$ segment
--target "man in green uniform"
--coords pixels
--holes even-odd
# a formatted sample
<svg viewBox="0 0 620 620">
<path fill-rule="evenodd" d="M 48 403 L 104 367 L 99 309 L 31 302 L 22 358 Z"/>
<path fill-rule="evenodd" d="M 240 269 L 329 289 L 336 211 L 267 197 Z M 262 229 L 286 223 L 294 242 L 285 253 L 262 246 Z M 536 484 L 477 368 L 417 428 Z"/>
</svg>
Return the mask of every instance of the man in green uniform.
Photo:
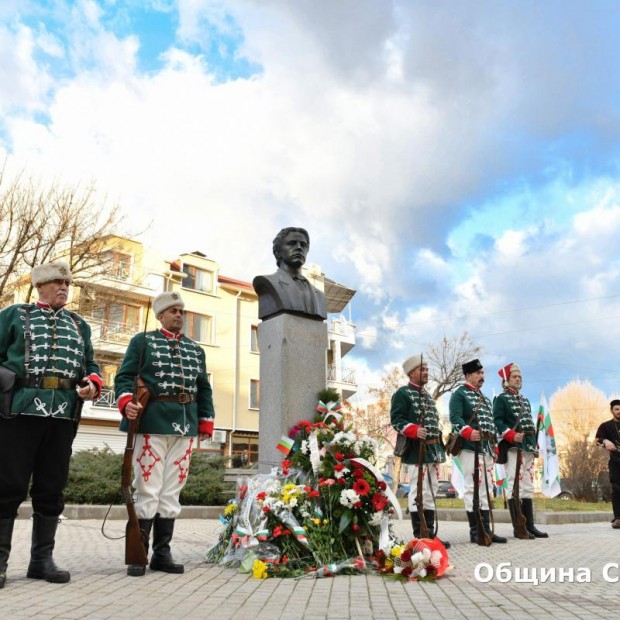
<svg viewBox="0 0 620 620">
<path fill-rule="evenodd" d="M 512 521 L 515 526 L 515 508 L 512 496 L 516 471 L 518 450 L 520 450 L 522 459 L 520 464 L 519 491 L 523 515 L 526 519 L 526 528 L 532 538 L 547 538 L 548 534 L 537 529 L 534 523 L 533 497 L 534 489 L 534 467 L 538 452 L 536 430 L 529 400 L 520 393 L 523 383 L 521 371 L 517 364 L 509 363 L 498 371 L 504 391 L 495 398 L 493 406 L 494 419 L 498 435 L 509 444 L 506 467 L 508 503 Z"/>
<path fill-rule="evenodd" d="M 464 498 L 470 529 L 470 542 L 477 543 L 477 523 L 473 505 L 474 485 L 474 469 L 479 468 L 479 496 L 481 512 L 486 532 L 492 535 L 492 543 L 506 543 L 507 539 L 492 533 L 490 522 L 490 508 L 488 499 L 493 487 L 492 471 L 494 464 L 496 434 L 491 401 L 480 392 L 484 381 L 484 369 L 479 360 L 475 359 L 462 365 L 465 381 L 464 385 L 459 386 L 452 394 L 449 403 L 450 420 L 453 432 L 458 433 L 463 437 L 463 447 L 459 455 L 465 482 Z M 478 463 L 475 462 L 475 446 L 477 442 L 479 450 Z"/>
<path fill-rule="evenodd" d="M 150 569 L 172 573 L 183 573 L 183 565 L 174 562 L 170 550 L 175 520 L 181 511 L 179 496 L 187 480 L 192 450 L 197 434 L 203 440 L 213 434 L 214 414 L 211 386 L 208 381 L 205 354 L 203 348 L 182 334 L 184 311 L 184 302 L 178 292 L 164 292 L 153 300 L 153 310 L 161 324 L 161 329 L 136 335 L 131 340 L 115 381 L 117 404 L 122 415 L 121 430 L 128 430 L 128 420 L 140 419 L 134 452 L 134 486 L 137 495 L 135 505 L 147 552 L 150 533 L 153 529 L 153 552 L 150 564 Z M 145 410 L 134 398 L 136 376 L 142 377 L 151 395 Z M 145 566 L 129 565 L 127 575 L 140 576 L 145 574 Z"/>
<path fill-rule="evenodd" d="M 408 498 L 408 505 L 411 516 L 414 536 L 420 538 L 420 516 L 416 502 L 419 467 L 420 443 L 424 441 L 424 448 L 422 497 L 424 509 L 423 513 L 431 538 L 435 537 L 435 498 L 440 473 L 439 466 L 446 458 L 443 445 L 439 415 L 435 402 L 424 387 L 428 381 L 428 366 L 423 362 L 422 355 L 413 355 L 403 362 L 403 369 L 409 380 L 408 385 L 399 388 L 391 398 L 391 424 L 395 430 L 410 439 L 407 450 L 402 456 L 402 462 L 410 466 L 410 490 Z M 444 541 L 444 545 L 449 548 L 451 543 Z"/>
<path fill-rule="evenodd" d="M 27 495 L 29 482 L 32 477 L 30 492 L 33 511 L 32 554 L 26 576 L 61 584 L 70 580 L 70 572 L 57 568 L 52 557 L 59 518 L 64 508 L 63 490 L 67 481 L 72 442 L 75 436 L 83 400 L 98 397 L 102 384 L 98 366 L 94 360 L 90 327 L 80 316 L 65 309 L 72 277 L 69 267 L 64 261 L 37 266 L 32 270 L 31 279 L 38 292 L 38 302 L 34 304 L 15 304 L 0 312 L 0 362 L 2 373 L 15 373 L 12 401 L 4 410 L 0 422 L 0 588 L 4 587 L 14 522 L 19 507 Z"/>
</svg>

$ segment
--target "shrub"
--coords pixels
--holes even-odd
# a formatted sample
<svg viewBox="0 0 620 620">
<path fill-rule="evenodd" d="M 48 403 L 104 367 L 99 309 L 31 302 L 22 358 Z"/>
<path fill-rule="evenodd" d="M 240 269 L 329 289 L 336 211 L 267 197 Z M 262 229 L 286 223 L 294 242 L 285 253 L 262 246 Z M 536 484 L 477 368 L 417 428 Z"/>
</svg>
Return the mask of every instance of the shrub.
<svg viewBox="0 0 620 620">
<path fill-rule="evenodd" d="M 114 453 L 108 448 L 100 449 L 94 448 L 89 450 L 80 451 L 73 454 L 70 464 L 68 482 L 65 492 L 66 503 L 105 505 L 122 503 L 120 491 L 121 472 L 123 455 Z M 224 482 L 224 457 L 209 457 L 203 452 L 193 452 L 188 481 L 181 494 L 180 500 L 182 505 L 224 505 L 227 498 L 222 496 L 222 492 L 226 490 Z"/>
</svg>

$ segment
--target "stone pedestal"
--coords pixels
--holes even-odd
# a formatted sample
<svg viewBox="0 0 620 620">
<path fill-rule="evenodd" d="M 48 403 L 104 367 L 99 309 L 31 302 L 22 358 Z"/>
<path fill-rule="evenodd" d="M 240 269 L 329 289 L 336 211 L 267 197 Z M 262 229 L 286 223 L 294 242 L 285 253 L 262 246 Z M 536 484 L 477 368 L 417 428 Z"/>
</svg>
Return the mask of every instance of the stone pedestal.
<svg viewBox="0 0 620 620">
<path fill-rule="evenodd" d="M 276 447 L 282 435 L 287 435 L 290 427 L 303 419 L 313 419 L 318 399 L 318 393 L 326 387 L 326 353 L 328 345 L 327 326 L 324 322 L 287 314 L 282 314 L 262 322 L 258 328 L 260 361 L 259 472 L 268 473 L 282 461 L 283 455 Z"/>
</svg>

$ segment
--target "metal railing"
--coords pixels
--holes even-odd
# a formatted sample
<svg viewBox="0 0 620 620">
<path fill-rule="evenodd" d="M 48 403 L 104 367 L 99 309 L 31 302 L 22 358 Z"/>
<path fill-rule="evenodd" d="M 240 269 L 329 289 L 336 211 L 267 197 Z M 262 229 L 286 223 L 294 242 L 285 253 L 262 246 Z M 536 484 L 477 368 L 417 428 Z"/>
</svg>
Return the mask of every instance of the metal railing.
<svg viewBox="0 0 620 620">
<path fill-rule="evenodd" d="M 352 385 L 356 385 L 356 375 L 354 369 L 342 368 L 338 369 L 335 365 L 328 365 L 327 370 L 327 380 L 337 382 L 344 383 Z"/>
<path fill-rule="evenodd" d="M 93 402 L 92 406 L 98 408 L 103 408 L 116 409 L 116 401 L 114 389 L 105 387 L 101 390 L 100 398 Z"/>
</svg>

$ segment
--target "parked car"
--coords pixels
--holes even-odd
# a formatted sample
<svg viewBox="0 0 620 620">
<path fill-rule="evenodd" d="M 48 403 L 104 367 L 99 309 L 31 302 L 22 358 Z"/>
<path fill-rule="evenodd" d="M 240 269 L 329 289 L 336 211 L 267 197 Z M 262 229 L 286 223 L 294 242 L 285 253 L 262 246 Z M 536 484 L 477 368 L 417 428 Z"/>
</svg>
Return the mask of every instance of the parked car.
<svg viewBox="0 0 620 620">
<path fill-rule="evenodd" d="M 455 488 L 450 481 L 446 480 L 440 480 L 438 483 L 438 488 L 435 497 L 438 498 L 457 498 L 457 492 Z"/>
<path fill-rule="evenodd" d="M 401 482 L 398 486 L 396 493 L 397 498 L 405 497 L 409 494 L 410 490 L 410 485 Z M 393 477 L 388 473 L 383 472 L 382 474 L 385 481 L 388 486 L 392 488 L 393 481 Z"/>
</svg>

